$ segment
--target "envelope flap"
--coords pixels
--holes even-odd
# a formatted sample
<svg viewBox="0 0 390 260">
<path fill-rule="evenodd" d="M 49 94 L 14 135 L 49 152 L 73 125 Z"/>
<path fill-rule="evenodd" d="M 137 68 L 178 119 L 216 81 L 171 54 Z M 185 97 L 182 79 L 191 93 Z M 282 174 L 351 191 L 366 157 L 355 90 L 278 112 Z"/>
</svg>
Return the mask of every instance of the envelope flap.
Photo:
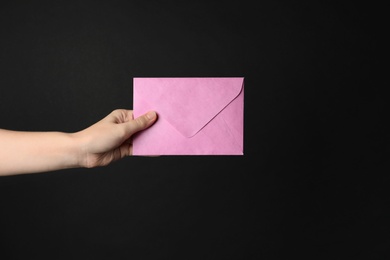
<svg viewBox="0 0 390 260">
<path fill-rule="evenodd" d="M 240 94 L 243 86 L 243 78 L 234 77 L 222 78 L 206 78 L 134 78 L 134 95 L 144 100 L 156 110 L 160 117 L 165 119 L 175 128 L 186 137 L 192 137 L 199 131 L 234 99 Z"/>
</svg>

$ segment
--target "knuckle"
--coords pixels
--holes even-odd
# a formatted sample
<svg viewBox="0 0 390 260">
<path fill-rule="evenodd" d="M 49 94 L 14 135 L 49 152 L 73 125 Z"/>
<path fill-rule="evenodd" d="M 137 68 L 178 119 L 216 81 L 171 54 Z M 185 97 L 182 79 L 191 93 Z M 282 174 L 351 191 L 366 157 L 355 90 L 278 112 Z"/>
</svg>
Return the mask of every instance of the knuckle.
<svg viewBox="0 0 390 260">
<path fill-rule="evenodd" d="M 122 111 L 121 109 L 116 109 L 111 112 L 113 115 L 119 115 L 123 112 Z"/>
<path fill-rule="evenodd" d="M 140 117 L 138 117 L 135 121 L 137 125 L 139 128 L 143 128 L 146 127 L 147 123 L 145 118 L 142 116 Z"/>
</svg>

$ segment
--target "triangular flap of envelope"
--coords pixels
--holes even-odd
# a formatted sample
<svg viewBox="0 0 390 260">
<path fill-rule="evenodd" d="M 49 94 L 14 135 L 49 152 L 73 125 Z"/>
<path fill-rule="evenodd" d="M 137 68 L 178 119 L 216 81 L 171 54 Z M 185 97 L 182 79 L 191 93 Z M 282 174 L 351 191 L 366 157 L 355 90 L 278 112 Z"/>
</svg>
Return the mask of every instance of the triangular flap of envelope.
<svg viewBox="0 0 390 260">
<path fill-rule="evenodd" d="M 141 98 L 151 105 L 160 116 L 166 120 L 175 128 L 186 137 L 192 137 L 198 132 L 222 110 L 240 94 L 243 86 L 243 78 L 234 77 L 226 78 L 209 78 L 134 78 L 134 91 L 137 98 Z"/>
</svg>

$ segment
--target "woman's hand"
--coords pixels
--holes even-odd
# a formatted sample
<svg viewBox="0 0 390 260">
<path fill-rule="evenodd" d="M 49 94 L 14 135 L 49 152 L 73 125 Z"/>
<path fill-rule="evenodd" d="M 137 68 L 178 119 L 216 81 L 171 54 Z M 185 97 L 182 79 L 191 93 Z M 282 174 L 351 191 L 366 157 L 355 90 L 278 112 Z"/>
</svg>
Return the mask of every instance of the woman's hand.
<svg viewBox="0 0 390 260">
<path fill-rule="evenodd" d="M 132 135 L 151 126 L 157 120 L 157 115 L 153 110 L 135 119 L 133 117 L 133 111 L 131 110 L 117 109 L 98 122 L 83 130 L 74 134 L 75 139 L 81 144 L 80 149 L 81 149 L 80 166 L 89 168 L 107 165 L 126 156 L 132 155 Z"/>
</svg>

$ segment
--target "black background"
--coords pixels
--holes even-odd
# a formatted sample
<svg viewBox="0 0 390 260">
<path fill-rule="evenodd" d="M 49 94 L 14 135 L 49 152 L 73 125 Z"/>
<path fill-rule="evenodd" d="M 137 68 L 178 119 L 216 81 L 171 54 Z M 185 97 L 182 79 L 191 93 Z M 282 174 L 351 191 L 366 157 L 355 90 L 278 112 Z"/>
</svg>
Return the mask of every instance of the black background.
<svg viewBox="0 0 390 260">
<path fill-rule="evenodd" d="M 385 168 L 388 137 L 384 124 L 387 119 L 383 115 L 385 96 L 381 94 L 379 56 L 381 15 L 379 6 L 340 1 L 334 4 L 323 1 L 261 1 L 250 4 L 243 1 L 228 2 L 192 1 L 2 1 L 0 5 L 0 127 L 14 130 L 75 132 L 99 120 L 116 108 L 132 108 L 132 77 L 245 76 L 245 125 L 244 156 L 129 157 L 105 167 L 92 169 L 74 169 L 28 175 L 0 177 L 0 259 L 7 259 L 146 259 L 290 259 L 294 257 L 317 259 L 381 258 L 389 254 L 390 239 L 388 186 L 390 179 Z"/>
</svg>

